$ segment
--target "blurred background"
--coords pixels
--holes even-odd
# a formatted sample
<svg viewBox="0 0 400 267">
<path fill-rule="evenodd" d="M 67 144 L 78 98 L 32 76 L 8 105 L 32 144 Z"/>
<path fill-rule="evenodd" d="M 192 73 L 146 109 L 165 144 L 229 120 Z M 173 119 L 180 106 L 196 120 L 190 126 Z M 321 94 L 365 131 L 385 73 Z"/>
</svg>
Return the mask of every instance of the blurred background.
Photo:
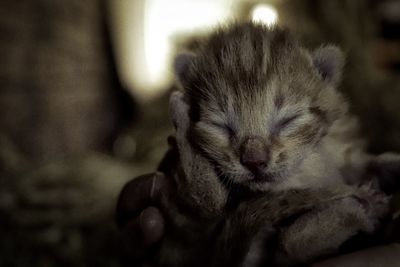
<svg viewBox="0 0 400 267">
<path fill-rule="evenodd" d="M 175 86 L 170 67 L 174 53 L 196 41 L 196 36 L 204 34 L 217 24 L 235 20 L 254 20 L 268 25 L 273 23 L 288 26 L 311 50 L 323 43 L 339 44 L 347 55 L 347 64 L 341 89 L 351 102 L 353 111 L 361 118 L 362 133 L 367 138 L 370 152 L 400 151 L 400 0 L 164 0 L 0 0 L 0 266 L 120 266 L 117 232 L 113 217 L 116 198 L 124 183 L 137 175 L 153 171 L 167 148 L 166 137 L 171 131 L 167 109 L 168 92 Z"/>
</svg>

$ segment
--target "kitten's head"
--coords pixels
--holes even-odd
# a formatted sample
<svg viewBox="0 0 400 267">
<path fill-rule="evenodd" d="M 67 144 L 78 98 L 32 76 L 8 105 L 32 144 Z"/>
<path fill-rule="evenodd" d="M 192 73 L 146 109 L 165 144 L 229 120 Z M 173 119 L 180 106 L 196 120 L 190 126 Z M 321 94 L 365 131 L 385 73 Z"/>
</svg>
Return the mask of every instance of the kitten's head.
<svg viewBox="0 0 400 267">
<path fill-rule="evenodd" d="M 318 145 L 332 123 L 347 111 L 347 106 L 338 92 L 334 88 L 340 79 L 340 73 L 343 62 L 343 57 L 339 49 L 331 46 L 323 47 L 312 53 L 300 47 L 289 35 L 286 31 L 276 28 L 271 29 L 251 23 L 236 25 L 220 30 L 211 36 L 195 54 L 183 54 L 178 56 L 175 63 L 176 74 L 190 103 L 192 124 L 190 129 L 192 141 L 215 165 L 219 175 L 230 182 L 242 184 L 254 190 L 266 190 L 282 182 L 295 172 L 304 160 Z"/>
</svg>

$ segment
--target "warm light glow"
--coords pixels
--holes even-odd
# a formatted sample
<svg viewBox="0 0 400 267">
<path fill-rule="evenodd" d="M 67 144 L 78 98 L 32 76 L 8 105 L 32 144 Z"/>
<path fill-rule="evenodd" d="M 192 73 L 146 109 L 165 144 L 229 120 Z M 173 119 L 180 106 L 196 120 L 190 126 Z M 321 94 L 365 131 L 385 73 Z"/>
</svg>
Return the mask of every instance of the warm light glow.
<svg viewBox="0 0 400 267">
<path fill-rule="evenodd" d="M 136 0 L 109 0 L 111 19 L 113 29 L 112 33 L 119 73 L 124 86 L 139 98 L 146 100 L 158 95 L 172 84 L 173 76 L 171 70 L 174 48 L 173 38 L 178 35 L 183 36 L 192 32 L 205 31 L 220 23 L 232 21 L 234 13 L 244 0 Z M 277 21 L 277 11 L 272 7 L 265 4 L 258 4 L 251 12 L 252 20 L 270 25 Z"/>
<path fill-rule="evenodd" d="M 251 14 L 252 15 L 252 19 L 254 22 L 266 24 L 266 25 L 270 26 L 276 23 L 277 23 L 278 16 L 277 12 L 275 8 L 269 5 L 265 4 L 259 4 L 254 7 Z"/>
<path fill-rule="evenodd" d="M 157 95 L 163 90 L 167 89 L 174 79 L 171 72 L 173 45 L 173 38 L 177 35 L 206 30 L 219 23 L 226 21 L 231 15 L 231 11 L 238 0 L 148 0 L 144 1 L 122 0 L 117 1 L 109 0 L 110 5 L 111 21 L 114 28 L 114 41 L 118 63 L 119 72 L 125 87 L 138 97 L 145 100 Z"/>
<path fill-rule="evenodd" d="M 175 34 L 187 33 L 214 25 L 226 19 L 229 9 L 224 1 L 206 0 L 147 0 L 145 5 L 144 44 L 147 75 L 137 78 L 141 79 L 143 84 L 147 84 L 149 89 L 154 91 L 166 86 L 171 79 L 170 67 L 172 59 L 171 57 L 172 47 L 171 39 Z"/>
<path fill-rule="evenodd" d="M 115 46 L 119 72 L 125 87 L 138 97 L 144 100 L 160 94 L 161 90 L 166 90 L 172 84 L 173 78 L 171 71 L 173 47 L 173 38 L 178 35 L 182 36 L 193 32 L 204 31 L 219 23 L 226 21 L 230 16 L 234 5 L 238 0 L 143 0 L 139 1 L 129 0 L 109 0 L 110 6 L 111 21 L 113 28 L 113 41 Z"/>
</svg>

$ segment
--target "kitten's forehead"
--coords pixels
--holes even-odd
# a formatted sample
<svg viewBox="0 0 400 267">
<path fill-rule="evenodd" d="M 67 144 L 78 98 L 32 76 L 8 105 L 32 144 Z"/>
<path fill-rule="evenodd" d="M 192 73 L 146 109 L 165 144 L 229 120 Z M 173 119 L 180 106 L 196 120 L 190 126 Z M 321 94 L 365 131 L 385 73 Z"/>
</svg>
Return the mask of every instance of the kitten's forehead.
<svg viewBox="0 0 400 267">
<path fill-rule="evenodd" d="M 291 37 L 288 32 L 278 28 L 268 28 L 258 25 L 241 25 L 225 31 L 218 32 L 210 38 L 202 48 L 191 66 L 188 79 L 191 85 L 190 91 L 199 98 L 216 97 L 223 98 L 219 101 L 224 102 L 227 95 L 243 99 L 257 97 L 276 88 L 268 85 L 272 82 L 282 87 L 290 88 L 290 83 L 306 78 L 313 79 L 312 65 L 309 53 L 302 49 Z"/>
<path fill-rule="evenodd" d="M 294 41 L 287 32 L 278 28 L 267 28 L 255 25 L 241 25 L 224 31 L 218 32 L 207 41 L 191 64 L 185 77 L 187 93 L 198 102 L 203 113 L 207 116 L 213 116 L 213 120 L 219 119 L 229 123 L 236 121 L 243 122 L 243 124 L 255 124 L 262 119 L 279 116 L 289 116 L 299 109 L 310 107 L 310 102 L 317 102 L 326 86 L 321 81 L 312 63 L 310 54 Z"/>
<path fill-rule="evenodd" d="M 246 129 L 246 134 L 252 134 L 263 133 L 267 129 L 272 127 L 277 121 L 306 111 L 310 105 L 311 99 L 305 95 L 303 96 L 292 93 L 290 88 L 276 79 L 270 79 L 264 86 L 262 90 L 241 91 L 235 90 L 233 91 L 242 93 L 236 94 L 228 90 L 223 94 L 217 97 L 202 103 L 202 119 L 214 122 L 220 124 L 226 124 L 239 131 Z"/>
<path fill-rule="evenodd" d="M 260 110 L 271 114 L 275 114 L 278 112 L 286 112 L 289 110 L 295 110 L 311 101 L 311 95 L 302 93 L 303 89 L 297 90 L 295 89 L 289 79 L 283 81 L 272 76 L 271 78 L 265 81 L 265 84 L 259 85 L 254 85 L 254 89 L 250 87 L 239 89 L 234 85 L 224 88 L 224 90 L 218 90 L 218 94 L 213 99 L 209 99 L 204 103 L 209 107 L 213 107 L 211 111 L 219 111 L 231 113 L 231 112 L 238 113 L 246 111 L 253 112 Z"/>
<path fill-rule="evenodd" d="M 194 95 L 198 97 L 203 97 L 207 95 L 208 91 L 215 95 L 215 91 L 228 90 L 232 93 L 238 93 L 260 89 L 272 76 L 277 75 L 285 76 L 284 72 L 288 72 L 292 68 L 299 69 L 303 69 L 302 65 L 311 63 L 303 59 L 299 61 L 300 48 L 295 40 L 294 41 L 288 32 L 279 28 L 270 28 L 260 25 L 249 24 L 244 24 L 234 25 L 227 29 L 222 29 L 214 33 L 199 49 L 196 56 L 188 66 L 188 70 L 184 76 L 185 83 L 190 85 L 187 89 Z"/>
</svg>

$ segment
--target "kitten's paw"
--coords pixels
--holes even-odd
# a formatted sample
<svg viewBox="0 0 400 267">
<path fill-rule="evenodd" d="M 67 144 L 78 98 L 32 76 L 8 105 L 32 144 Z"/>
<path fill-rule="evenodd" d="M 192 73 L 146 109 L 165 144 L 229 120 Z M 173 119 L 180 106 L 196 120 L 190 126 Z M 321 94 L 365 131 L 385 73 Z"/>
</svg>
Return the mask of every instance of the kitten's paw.
<svg viewBox="0 0 400 267">
<path fill-rule="evenodd" d="M 389 207 L 389 203 L 390 197 L 381 192 L 374 189 L 371 183 L 367 183 L 362 185 L 358 187 L 353 197 L 361 206 L 367 218 L 366 230 L 369 232 L 374 230 L 378 224 L 380 219 L 384 218 L 386 214 L 387 215 Z"/>
</svg>

